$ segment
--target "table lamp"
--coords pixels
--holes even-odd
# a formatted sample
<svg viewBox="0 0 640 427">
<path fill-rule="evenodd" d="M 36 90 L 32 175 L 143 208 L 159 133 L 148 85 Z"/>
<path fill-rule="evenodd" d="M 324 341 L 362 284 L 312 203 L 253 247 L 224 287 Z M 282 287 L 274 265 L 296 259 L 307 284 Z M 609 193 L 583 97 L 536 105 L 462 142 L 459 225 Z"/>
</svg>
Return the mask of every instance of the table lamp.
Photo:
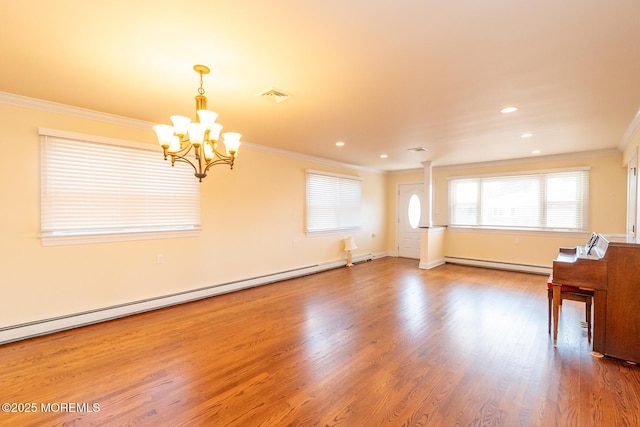
<svg viewBox="0 0 640 427">
<path fill-rule="evenodd" d="M 349 267 L 353 266 L 352 261 L 352 256 L 351 251 L 358 248 L 355 243 L 355 242 L 352 237 L 348 237 L 344 239 L 343 238 L 344 244 L 344 250 L 347 254 L 347 262 L 346 266 Z"/>
</svg>

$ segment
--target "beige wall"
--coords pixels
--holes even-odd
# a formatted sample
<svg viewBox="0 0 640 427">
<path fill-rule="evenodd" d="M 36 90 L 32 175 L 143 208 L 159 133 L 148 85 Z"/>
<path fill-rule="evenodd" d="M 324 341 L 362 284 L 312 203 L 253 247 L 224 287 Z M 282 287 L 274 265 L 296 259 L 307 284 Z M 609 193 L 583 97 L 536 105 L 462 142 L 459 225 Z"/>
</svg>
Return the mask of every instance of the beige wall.
<svg viewBox="0 0 640 427">
<path fill-rule="evenodd" d="M 592 153 L 582 153 L 578 155 L 517 162 L 511 162 L 498 165 L 451 168 L 434 168 L 434 224 L 447 223 L 448 209 L 448 178 L 458 176 L 501 173 L 576 167 L 590 167 L 590 182 L 588 219 L 590 231 L 606 234 L 624 234 L 626 217 L 626 168 L 622 166 L 622 154 L 615 151 Z M 445 256 L 547 267 L 551 266 L 560 246 L 574 246 L 585 242 L 589 234 L 574 235 L 561 233 L 539 233 L 510 231 L 474 230 L 449 228 L 446 233 L 445 244 Z"/>
<path fill-rule="evenodd" d="M 623 164 L 626 166 L 631 158 L 637 156 L 638 150 L 639 145 L 640 147 L 640 131 L 637 131 L 634 136 L 624 149 L 623 156 Z"/>
<path fill-rule="evenodd" d="M 632 216 L 628 219 L 627 226 L 635 226 L 636 231 L 640 225 L 640 203 L 639 190 L 640 182 L 638 182 L 639 178 L 636 173 L 635 177 L 628 175 L 628 183 L 633 183 L 635 179 L 635 194 L 630 194 L 627 203 L 632 205 L 635 201 L 635 219 L 632 211 L 627 213 Z M 635 160 L 636 168 L 637 168 L 638 153 L 640 145 L 640 126 L 635 128 L 635 133 L 625 148 L 623 154 L 623 166 L 628 167 L 630 163 Z M 637 231 L 634 236 L 639 237 Z M 633 191 L 633 186 L 630 186 L 631 191 Z"/>
<path fill-rule="evenodd" d="M 396 199 L 398 183 L 423 182 L 423 169 L 385 174 L 284 155 L 249 147 L 242 147 L 234 172 L 219 166 L 202 183 L 202 232 L 199 237 L 63 246 L 43 247 L 39 239 L 39 127 L 145 142 L 156 144 L 152 129 L 119 125 L 0 103 L 1 149 L 10 155 L 0 156 L 0 191 L 3 207 L 0 211 L 0 327 L 75 313 L 262 275 L 344 259 L 341 239 L 352 234 L 358 246 L 353 255 L 396 253 Z M 584 166 L 591 167 L 590 209 L 589 213 L 590 229 L 604 233 L 625 233 L 626 172 L 622 154 L 606 152 L 571 157 L 507 163 L 500 165 L 433 169 L 434 225 L 447 224 L 447 177 L 465 175 Z M 309 168 L 363 177 L 363 229 L 353 232 L 306 236 L 304 232 L 305 172 Z M 559 246 L 574 246 L 587 237 L 547 233 L 459 231 L 448 229 L 445 233 L 445 255 L 458 257 L 544 266 L 550 266 Z M 164 264 L 156 264 L 157 254 L 163 254 Z"/>
<path fill-rule="evenodd" d="M 621 234 L 625 233 L 626 213 L 626 167 L 622 166 L 623 158 L 621 153 L 614 150 L 590 153 L 579 153 L 575 155 L 540 158 L 491 164 L 454 167 L 434 167 L 432 176 L 433 182 L 433 225 L 444 225 L 448 224 L 448 178 L 458 176 L 503 173 L 576 167 L 590 167 L 590 190 L 589 229 L 596 232 L 611 234 Z M 546 267 L 550 268 L 560 246 L 574 246 L 587 240 L 588 233 L 576 235 L 565 233 L 539 233 L 516 231 L 479 230 L 448 228 L 445 234 L 444 256 Z M 397 185 L 404 182 L 422 182 L 424 177 L 423 170 L 412 170 L 405 172 L 395 172 L 388 175 L 387 184 L 388 203 L 386 209 L 386 221 L 389 239 L 387 249 L 391 254 L 396 252 L 396 228 L 397 220 L 396 205 Z"/>
<path fill-rule="evenodd" d="M 349 233 L 359 245 L 353 256 L 367 253 L 378 254 L 387 252 L 386 178 L 384 174 L 277 154 L 267 151 L 242 147 L 234 170 L 230 171 L 225 167 L 216 167 L 201 184 L 202 229 L 201 236 L 158 240 L 43 247 L 39 238 L 39 127 L 145 142 L 155 144 L 153 131 L 4 104 L 0 104 L 0 124 L 3 131 L 0 146 L 4 155 L 0 157 L 0 192 L 3 206 L 0 212 L 0 327 L 80 312 L 84 311 L 312 265 L 344 259 L 341 241 Z M 305 236 L 304 228 L 305 172 L 309 168 L 363 177 L 363 229 L 353 232 Z M 156 264 L 157 254 L 163 254 L 164 264 Z M 158 161 L 163 161 L 159 150 Z"/>
</svg>

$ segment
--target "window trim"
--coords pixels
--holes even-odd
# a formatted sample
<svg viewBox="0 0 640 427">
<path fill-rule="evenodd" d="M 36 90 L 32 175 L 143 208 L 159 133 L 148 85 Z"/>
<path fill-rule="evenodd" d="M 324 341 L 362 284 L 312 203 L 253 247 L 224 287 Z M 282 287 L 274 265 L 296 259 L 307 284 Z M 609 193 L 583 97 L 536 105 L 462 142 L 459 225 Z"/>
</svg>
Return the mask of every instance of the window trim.
<svg viewBox="0 0 640 427">
<path fill-rule="evenodd" d="M 201 231 L 201 223 L 193 226 L 171 227 L 164 229 L 160 225 L 156 230 L 152 229 L 140 231 L 114 232 L 103 231 L 94 233 L 68 233 L 61 232 L 43 233 L 41 229 L 39 236 L 43 246 L 49 246 L 72 245 L 94 243 L 123 242 L 127 241 L 148 240 L 199 236 Z M 42 157 L 42 144 L 47 137 L 74 140 L 89 143 L 95 143 L 143 150 L 153 152 L 156 147 L 152 144 L 133 141 L 67 131 L 45 128 L 38 128 L 40 149 L 38 154 Z M 161 151 L 158 160 L 162 162 Z M 42 201 L 39 208 L 42 209 Z M 42 163 L 40 169 L 42 174 Z"/>
<path fill-rule="evenodd" d="M 305 169 L 305 235 L 318 235 L 334 233 L 351 230 L 358 230 L 362 229 L 362 184 L 363 178 L 358 176 L 342 174 L 330 172 L 311 169 Z M 313 230 L 309 230 L 308 226 L 309 222 L 308 177 L 310 174 L 315 175 L 321 175 L 341 179 L 356 181 L 360 181 L 360 189 L 359 224 L 354 226 L 333 228 L 329 229 Z"/>
<path fill-rule="evenodd" d="M 587 166 L 574 167 L 550 169 L 528 170 L 481 174 L 448 176 L 447 194 L 448 220 L 451 218 L 451 205 L 450 182 L 456 180 L 493 178 L 494 177 L 515 177 L 527 175 L 545 175 L 558 173 L 577 172 L 587 172 L 587 190 L 584 196 L 583 229 L 571 229 L 538 227 L 530 226 L 510 226 L 455 224 L 448 224 L 448 227 L 463 230 L 467 230 L 490 231 L 488 230 L 501 231 L 530 232 L 538 235 L 541 233 L 564 234 L 576 235 L 588 233 L 589 205 L 590 188 L 589 184 L 591 167 Z M 479 216 L 481 209 L 478 210 Z"/>
<path fill-rule="evenodd" d="M 496 177 L 513 176 L 526 175 L 547 174 L 568 172 L 585 171 L 590 171 L 592 167 L 586 166 L 584 167 L 556 168 L 557 169 L 545 169 L 529 170 L 508 172 L 492 173 L 468 175 L 463 175 L 447 176 L 447 181 L 462 179 L 485 178 Z"/>
</svg>

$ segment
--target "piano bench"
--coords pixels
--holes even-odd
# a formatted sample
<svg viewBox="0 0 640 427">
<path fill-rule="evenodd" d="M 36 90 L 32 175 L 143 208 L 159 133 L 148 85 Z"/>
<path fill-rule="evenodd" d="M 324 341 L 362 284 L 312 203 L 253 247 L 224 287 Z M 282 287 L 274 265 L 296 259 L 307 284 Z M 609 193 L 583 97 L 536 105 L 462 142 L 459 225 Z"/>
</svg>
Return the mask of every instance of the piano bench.
<svg viewBox="0 0 640 427">
<path fill-rule="evenodd" d="M 562 305 L 562 300 L 571 300 L 585 303 L 585 314 L 587 329 L 588 341 L 591 342 L 591 311 L 594 291 L 571 286 L 561 285 L 560 299 L 559 304 Z M 548 304 L 548 330 L 551 334 L 552 311 L 553 301 L 553 276 L 550 275 L 547 282 Z"/>
</svg>

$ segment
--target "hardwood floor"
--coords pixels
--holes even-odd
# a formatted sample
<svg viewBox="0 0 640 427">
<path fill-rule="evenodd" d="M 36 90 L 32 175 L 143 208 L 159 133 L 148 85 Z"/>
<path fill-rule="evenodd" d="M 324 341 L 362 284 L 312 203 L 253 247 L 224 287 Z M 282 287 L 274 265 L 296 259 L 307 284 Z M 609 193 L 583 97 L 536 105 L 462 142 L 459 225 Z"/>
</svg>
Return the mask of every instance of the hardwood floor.
<svg viewBox="0 0 640 427">
<path fill-rule="evenodd" d="M 32 413 L 0 412 L 0 426 L 94 425 L 215 426 L 640 426 L 640 368 L 618 360 L 592 358 L 582 322 L 584 306 L 570 300 L 563 303 L 557 349 L 547 331 L 546 276 L 450 265 L 419 271 L 416 260 L 385 258 L 371 262 L 268 285 L 70 331 L 0 346 L 0 403 L 15 403 L 10 409 L 32 409 Z"/>
</svg>

